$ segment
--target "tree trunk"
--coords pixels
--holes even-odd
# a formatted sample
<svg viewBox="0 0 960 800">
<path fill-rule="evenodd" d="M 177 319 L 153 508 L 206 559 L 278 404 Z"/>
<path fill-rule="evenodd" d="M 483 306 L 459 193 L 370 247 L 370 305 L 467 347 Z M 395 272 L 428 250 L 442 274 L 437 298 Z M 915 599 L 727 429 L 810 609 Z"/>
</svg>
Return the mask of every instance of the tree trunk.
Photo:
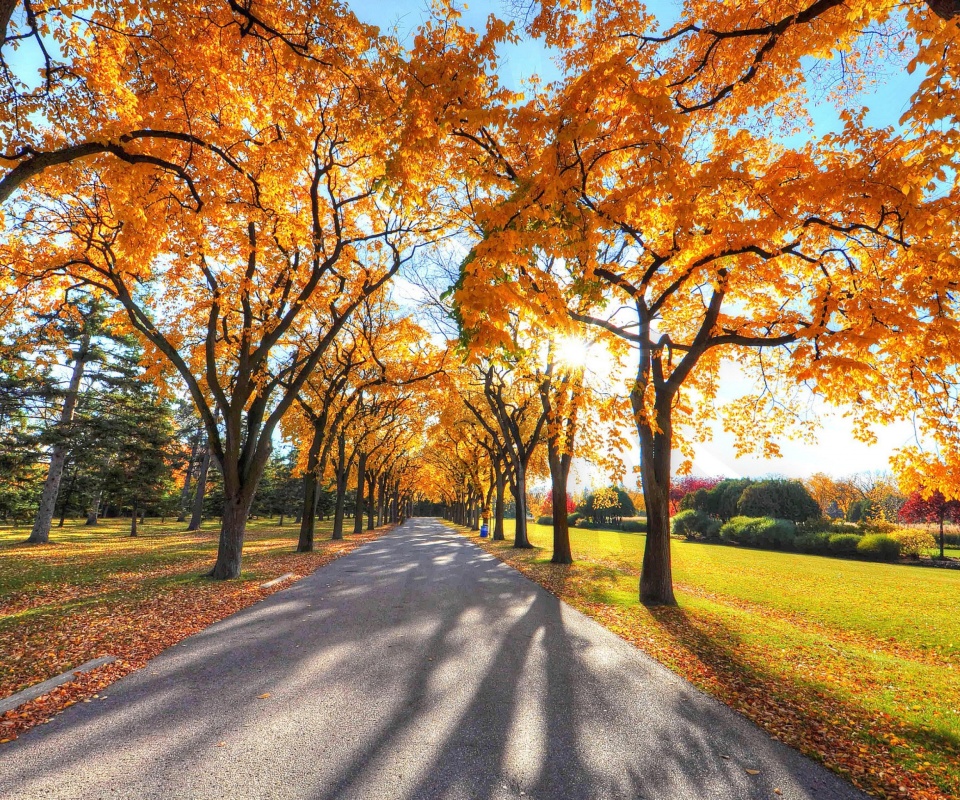
<svg viewBox="0 0 960 800">
<path fill-rule="evenodd" d="M 670 407 L 670 400 L 666 399 L 657 409 L 657 432 L 637 414 L 640 439 L 641 474 L 647 517 L 647 533 L 639 589 L 641 602 L 647 605 L 676 605 L 672 582 L 669 500 L 672 437 Z"/>
<path fill-rule="evenodd" d="M 363 532 L 364 516 L 363 512 L 364 504 L 364 492 L 366 484 L 366 463 L 368 457 L 366 453 L 359 453 L 358 466 L 356 501 L 356 509 L 354 525 L 354 533 L 358 534 Z"/>
<path fill-rule="evenodd" d="M 551 474 L 553 529 L 553 554 L 551 558 L 551 563 L 562 564 L 573 564 L 567 515 L 567 485 L 571 459 L 569 455 L 561 455 L 558 451 L 556 446 L 547 446 L 550 452 L 548 456 Z"/>
<path fill-rule="evenodd" d="M 376 527 L 375 518 L 376 513 L 375 502 L 377 478 L 375 472 L 368 471 L 367 476 L 367 513 L 368 517 L 367 526 L 367 530 L 372 530 Z"/>
<path fill-rule="evenodd" d="M 190 458 L 185 473 L 178 511 L 177 522 L 184 522 L 186 518 L 186 513 L 189 502 L 191 480 L 199 442 L 195 439 L 192 444 Z"/>
<path fill-rule="evenodd" d="M 190 522 L 187 529 L 189 531 L 195 531 L 200 529 L 203 516 L 203 506 L 207 480 L 208 472 L 211 460 L 211 452 L 209 444 L 205 451 L 197 478 L 196 485 L 196 490 Z M 224 514 L 226 518 L 226 512 Z"/>
<path fill-rule="evenodd" d="M 278 527 L 283 527 L 284 522 L 285 512 L 281 512 L 279 515 Z"/>
<path fill-rule="evenodd" d="M 385 522 L 386 494 L 386 475 L 385 473 L 380 476 L 378 483 L 378 496 L 377 500 L 378 506 L 378 526 L 382 526 Z"/>
<path fill-rule="evenodd" d="M 137 537 L 138 533 L 138 510 L 135 504 L 132 509 L 131 520 L 130 533 L 130 537 Z"/>
<path fill-rule="evenodd" d="M 942 516 L 939 522 L 939 557 L 941 560 L 945 559 L 945 543 L 944 524 L 944 520 Z"/>
<path fill-rule="evenodd" d="M 102 494 L 102 490 L 98 490 L 94 496 L 86 520 L 85 525 L 90 526 L 94 526 L 98 524 L 99 516 L 99 512 Z"/>
<path fill-rule="evenodd" d="M 246 525 L 254 492 L 249 490 L 236 492 L 225 498 L 224 509 L 220 532 L 217 561 L 208 576 L 218 580 L 234 579 L 240 576 L 242 551 Z"/>
<path fill-rule="evenodd" d="M 497 469 L 496 474 L 496 495 L 495 520 L 493 535 L 493 540 L 500 541 L 505 540 L 504 524 L 505 478 L 502 469 Z"/>
<path fill-rule="evenodd" d="M 516 522 L 514 548 L 529 549 L 533 547 L 528 538 L 527 533 L 525 482 L 526 477 L 525 470 L 526 464 L 518 464 L 515 485 L 514 497 L 516 508 Z"/>
<path fill-rule="evenodd" d="M 344 537 L 343 530 L 345 499 L 348 471 L 346 460 L 346 449 L 345 436 L 341 433 L 338 438 L 338 458 L 336 472 L 336 499 L 332 539 L 341 541 Z"/>
<path fill-rule="evenodd" d="M 37 514 L 33 528 L 27 542 L 32 543 L 47 543 L 67 454 L 66 444 L 61 441 L 53 446 L 47 477 L 45 481 Z M 88 355 L 90 343 L 90 333 L 85 331 L 78 349 L 74 355 L 74 365 L 57 428 L 62 434 L 73 419 L 81 381 Z"/>
<path fill-rule="evenodd" d="M 303 480 L 304 484 L 304 497 L 300 523 L 300 531 L 296 552 L 310 552 L 314 551 L 316 511 L 318 504 L 320 492 L 319 482 L 321 477 L 320 472 L 321 451 L 324 443 L 324 429 L 315 425 L 307 460 L 307 465 Z"/>
<path fill-rule="evenodd" d="M 319 495 L 319 483 L 317 475 L 308 468 L 304 476 L 304 501 L 301 519 L 299 537 L 296 552 L 312 552 L 314 548 L 315 523 L 316 517 L 315 513 Z"/>
</svg>

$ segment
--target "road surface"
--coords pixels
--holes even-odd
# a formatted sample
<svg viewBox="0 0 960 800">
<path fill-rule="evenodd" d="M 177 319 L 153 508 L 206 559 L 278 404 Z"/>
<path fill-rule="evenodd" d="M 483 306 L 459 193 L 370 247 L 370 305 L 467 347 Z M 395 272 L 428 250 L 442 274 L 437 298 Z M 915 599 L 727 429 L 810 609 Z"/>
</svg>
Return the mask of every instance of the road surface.
<svg viewBox="0 0 960 800">
<path fill-rule="evenodd" d="M 75 705 L 53 720 L 0 749 L 0 798 L 163 798 L 366 800 L 423 798 L 721 800 L 779 799 L 862 800 L 864 795 L 707 696 L 437 521 L 416 518 L 295 584 L 183 641 L 105 691 L 106 699 Z"/>
</svg>

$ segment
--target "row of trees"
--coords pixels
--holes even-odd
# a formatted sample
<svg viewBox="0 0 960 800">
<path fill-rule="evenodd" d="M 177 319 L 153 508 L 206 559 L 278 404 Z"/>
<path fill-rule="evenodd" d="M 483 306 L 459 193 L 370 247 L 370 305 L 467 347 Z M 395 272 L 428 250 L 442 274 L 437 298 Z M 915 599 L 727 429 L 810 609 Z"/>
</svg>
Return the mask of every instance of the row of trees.
<svg viewBox="0 0 960 800">
<path fill-rule="evenodd" d="M 444 497 L 464 521 L 509 486 L 517 505 L 517 546 L 527 547 L 525 489 L 542 438 L 554 505 L 554 560 L 569 562 L 565 483 L 579 447 L 603 456 L 619 447 L 616 420 L 629 420 L 641 453 L 640 475 L 649 528 L 639 586 L 644 603 L 673 603 L 669 526 L 672 452 L 689 450 L 709 427 L 724 358 L 735 358 L 758 378 L 759 392 L 727 408 L 726 424 L 749 448 L 775 452 L 774 438 L 802 426 L 795 386 L 809 386 L 829 400 L 872 407 L 878 422 L 913 415 L 946 456 L 939 470 L 920 451 L 903 451 L 901 471 L 928 490 L 956 491 L 956 341 L 957 142 L 954 120 L 960 36 L 952 3 L 897 4 L 751 0 L 733 5 L 686 0 L 676 23 L 664 28 L 637 3 L 546 0 L 527 9 L 525 33 L 555 48 L 559 80 L 513 92 L 498 81 L 498 47 L 519 35 L 517 26 L 491 16 L 483 32 L 463 28 L 456 8 L 441 2 L 405 47 L 334 2 L 155 3 L 94 1 L 48 7 L 21 0 L 0 4 L 0 78 L 2 330 L 15 332 L 59 308 L 80 288 L 105 307 L 105 324 L 137 338 L 145 374 L 156 386 L 175 377 L 190 397 L 222 480 L 223 516 L 214 578 L 239 575 L 245 525 L 281 430 L 301 443 L 298 466 L 305 475 L 301 549 L 311 548 L 318 481 L 330 470 L 337 488 L 335 531 L 342 534 L 345 490 L 352 479 L 367 506 L 400 508 L 417 491 Z M 836 48 L 879 60 L 908 58 L 924 74 L 898 129 L 869 127 L 850 84 L 839 130 L 806 141 L 779 135 L 803 115 L 812 62 L 829 71 Z M 394 277 L 430 250 L 461 253 L 444 305 L 456 327 L 457 349 L 442 382 L 427 334 L 399 320 L 388 299 Z M 561 342 L 585 329 L 633 372 L 624 401 L 585 380 L 582 368 L 563 363 Z M 60 421 L 71 423 L 87 351 L 75 351 Z M 26 46 L 39 54 L 40 75 L 28 75 L 8 57 Z M 61 473 L 65 456 L 52 445 L 49 475 Z M 858 76 L 856 59 L 843 58 L 842 83 Z M 60 495 L 48 478 L 41 518 Z M 443 385 L 443 402 L 423 398 Z"/>
</svg>

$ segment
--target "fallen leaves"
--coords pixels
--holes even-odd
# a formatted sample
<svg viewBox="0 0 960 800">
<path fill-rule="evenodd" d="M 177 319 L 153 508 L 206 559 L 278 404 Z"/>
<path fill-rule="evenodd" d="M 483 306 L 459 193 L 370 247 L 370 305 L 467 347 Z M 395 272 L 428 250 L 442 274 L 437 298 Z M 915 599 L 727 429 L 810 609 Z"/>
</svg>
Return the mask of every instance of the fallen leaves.
<svg viewBox="0 0 960 800">
<path fill-rule="evenodd" d="M 907 729 L 905 723 L 887 714 L 874 713 L 852 702 L 844 702 L 818 687 L 816 681 L 789 681 L 769 668 L 769 660 L 779 658 L 779 652 L 760 653 L 754 661 L 719 616 L 697 607 L 646 609 L 642 607 L 599 602 L 596 587 L 611 582 L 614 570 L 606 565 L 584 561 L 569 567 L 544 563 L 542 550 L 518 550 L 505 543 L 492 542 L 471 536 L 471 540 L 648 654 L 701 689 L 708 692 L 770 732 L 774 737 L 806 754 L 876 797 L 918 800 L 952 800 L 960 794 L 957 770 L 949 765 L 960 757 L 945 740 L 935 742 L 941 761 L 925 750 L 915 732 Z M 892 654 L 904 655 L 910 649 L 897 642 L 877 642 L 872 644 Z M 846 644 L 863 644 L 864 636 L 840 630 L 835 639 Z M 719 599 L 750 614 L 775 612 L 724 598 Z M 844 655 L 838 652 L 835 664 L 810 663 L 811 675 L 822 669 L 843 667 Z M 813 624 L 798 617 L 796 624 L 815 633 Z M 857 677 L 855 664 L 845 666 L 854 681 Z M 919 653 L 918 661 L 927 661 L 930 655 Z M 746 774 L 757 775 L 761 772 L 745 768 Z"/>
<path fill-rule="evenodd" d="M 0 597 L 4 612 L 0 630 L 5 644 L 0 654 L 0 698 L 60 673 L 109 651 L 119 660 L 90 671 L 40 697 L 0 715 L 0 744 L 6 743 L 79 701 L 106 701 L 101 691 L 119 678 L 139 668 L 167 648 L 239 610 L 291 585 L 289 580 L 263 590 L 261 581 L 290 571 L 302 577 L 387 531 L 387 527 L 338 541 L 317 540 L 315 553 L 294 554 L 291 528 L 278 543 L 275 529 L 265 535 L 253 531 L 246 550 L 243 581 L 214 582 L 196 577 L 211 560 L 208 553 L 163 566 L 147 565 L 141 570 L 125 570 L 122 582 L 113 574 L 91 581 L 89 564 L 80 548 L 16 549 L 15 557 L 45 559 L 50 581 L 17 593 L 16 612 L 7 606 L 7 595 Z M 151 539 L 146 537 L 123 547 L 142 548 L 144 560 L 150 558 Z M 97 552 L 99 558 L 107 557 L 107 552 Z"/>
</svg>

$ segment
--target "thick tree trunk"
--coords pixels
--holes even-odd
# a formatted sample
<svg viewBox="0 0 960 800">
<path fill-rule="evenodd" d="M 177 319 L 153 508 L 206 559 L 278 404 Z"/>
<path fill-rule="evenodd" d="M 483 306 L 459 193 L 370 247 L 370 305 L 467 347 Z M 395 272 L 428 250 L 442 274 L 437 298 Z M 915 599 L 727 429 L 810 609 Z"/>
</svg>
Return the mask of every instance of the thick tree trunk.
<svg viewBox="0 0 960 800">
<path fill-rule="evenodd" d="M 556 448 L 548 448 L 553 451 L 549 456 L 549 462 L 551 474 L 553 529 L 553 554 L 551 558 L 551 563 L 562 564 L 573 564 L 567 515 L 567 484 L 571 461 L 570 457 L 556 452 Z"/>
<path fill-rule="evenodd" d="M 102 490 L 98 490 L 94 496 L 86 520 L 85 525 L 90 526 L 94 526 L 98 524 L 99 516 L 99 512 L 102 494 Z"/>
<path fill-rule="evenodd" d="M 469 523 L 471 532 L 479 530 L 479 523 L 480 509 L 479 500 L 475 494 L 471 493 L 471 497 L 469 503 Z"/>
<path fill-rule="evenodd" d="M 376 488 L 376 473 L 368 471 L 367 476 L 367 514 L 368 518 L 367 525 L 367 530 L 373 530 L 376 526 L 375 518 L 376 512 L 375 504 Z"/>
<path fill-rule="evenodd" d="M 527 526 L 525 484 L 526 476 L 525 472 L 526 464 L 520 464 L 517 469 L 514 495 L 516 510 L 516 522 L 514 548 L 529 549 L 533 547 L 527 536 Z"/>
<path fill-rule="evenodd" d="M 192 444 L 190 456 L 185 473 L 178 511 L 177 522 L 184 522 L 186 518 L 187 507 L 189 503 L 191 482 L 193 470 L 199 444 L 195 439 Z"/>
<path fill-rule="evenodd" d="M 496 496 L 495 519 L 493 535 L 493 540 L 501 541 L 505 540 L 504 522 L 505 482 L 505 477 L 502 471 L 498 469 L 496 473 Z"/>
<path fill-rule="evenodd" d="M 382 526 L 385 522 L 386 506 L 386 487 L 387 479 L 385 473 L 379 477 L 378 496 L 378 526 Z"/>
<path fill-rule="evenodd" d="M 279 514 L 278 527 L 283 527 L 284 523 L 285 512 L 282 512 Z"/>
<path fill-rule="evenodd" d="M 66 444 L 61 441 L 53 446 L 47 477 L 45 481 L 37 514 L 33 528 L 27 542 L 32 543 L 48 543 L 49 535 L 67 454 Z M 58 426 L 62 434 L 73 419 L 80 386 L 88 355 L 91 337 L 87 331 L 83 336 L 74 357 L 74 364 Z"/>
<path fill-rule="evenodd" d="M 130 537 L 137 537 L 138 533 L 138 510 L 135 504 L 132 509 L 131 518 Z"/>
<path fill-rule="evenodd" d="M 300 523 L 300 531 L 296 552 L 310 552 L 314 551 L 316 512 L 319 501 L 320 490 L 319 483 L 321 475 L 321 453 L 325 439 L 323 428 L 315 425 L 313 436 L 308 454 L 307 465 L 303 480 L 304 484 L 304 497 Z"/>
<path fill-rule="evenodd" d="M 203 507 L 208 473 L 211 460 L 211 453 L 209 445 L 205 451 L 200 467 L 196 483 L 196 489 L 191 518 L 187 531 L 195 531 L 200 529 L 203 516 Z"/>
<path fill-rule="evenodd" d="M 218 580 L 234 579 L 240 576 L 243 543 L 248 516 L 253 497 L 254 491 L 240 491 L 225 498 L 224 509 L 220 532 L 217 561 L 208 576 Z"/>
<path fill-rule="evenodd" d="M 672 582 L 672 574 L 669 505 L 672 433 L 671 428 L 670 403 L 668 399 L 657 411 L 657 433 L 641 419 L 639 422 L 641 473 L 647 517 L 647 533 L 639 586 L 640 600 L 646 605 L 676 605 Z"/>
<path fill-rule="evenodd" d="M 358 461 L 357 489 L 356 494 L 356 509 L 354 525 L 354 534 L 362 533 L 364 521 L 364 494 L 366 483 L 366 477 L 365 472 L 367 459 L 368 457 L 366 453 L 360 453 Z M 370 502 L 368 498 L 367 502 Z"/>
<path fill-rule="evenodd" d="M 319 482 L 316 474 L 308 468 L 304 476 L 304 500 L 301 518 L 299 536 L 296 552 L 312 552 L 314 548 L 315 522 L 316 518 L 315 512 L 319 495 Z"/>
<path fill-rule="evenodd" d="M 336 471 L 336 498 L 332 539 L 341 541 L 344 537 L 343 528 L 346 490 L 347 486 L 348 468 L 346 461 L 346 445 L 344 436 L 341 432 L 338 438 L 338 457 Z"/>
<path fill-rule="evenodd" d="M 344 537 L 343 532 L 344 512 L 346 488 L 346 477 L 340 478 L 338 475 L 337 482 L 337 487 L 334 514 L 333 532 L 331 538 L 335 540 L 342 540 Z"/>
</svg>

